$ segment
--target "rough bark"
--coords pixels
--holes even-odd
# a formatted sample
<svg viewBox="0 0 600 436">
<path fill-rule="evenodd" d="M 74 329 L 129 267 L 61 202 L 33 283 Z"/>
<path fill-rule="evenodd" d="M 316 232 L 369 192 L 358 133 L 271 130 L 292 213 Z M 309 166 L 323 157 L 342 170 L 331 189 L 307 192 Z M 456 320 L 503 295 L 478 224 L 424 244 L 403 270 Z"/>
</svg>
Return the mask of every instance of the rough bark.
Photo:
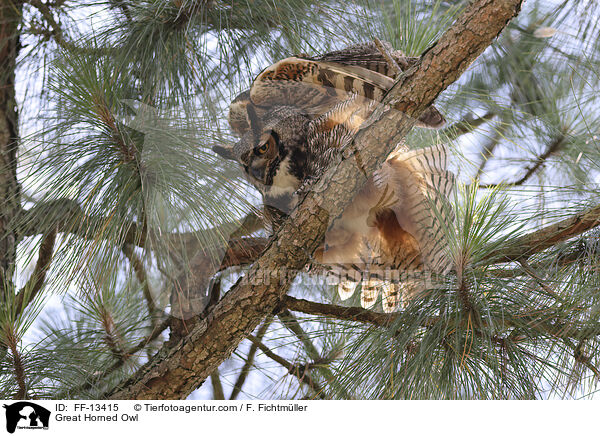
<svg viewBox="0 0 600 436">
<path fill-rule="evenodd" d="M 259 323 L 268 314 L 276 310 L 298 271 L 309 261 L 311 255 L 321 242 L 330 218 L 338 216 L 357 190 L 364 184 L 366 177 L 357 177 L 355 157 L 365 175 L 372 173 L 383 161 L 414 125 L 414 121 L 434 100 L 438 95 L 459 77 L 473 60 L 477 58 L 519 11 L 523 0 L 478 0 L 469 5 L 457 21 L 421 59 L 419 63 L 409 70 L 397 82 L 384 101 L 384 106 L 377 110 L 357 135 L 348 150 L 354 150 L 348 157 L 333 165 L 317 183 L 266 248 L 262 256 L 202 321 L 198 323 L 190 333 L 176 344 L 165 347 L 149 362 L 108 396 L 114 399 L 151 399 L 184 398 L 197 388 Z M 389 107 L 401 108 L 405 116 Z"/>
<path fill-rule="evenodd" d="M 0 299 L 6 300 L 7 294 L 14 292 L 12 280 L 15 267 L 17 238 L 13 225 L 15 215 L 19 212 L 19 188 L 16 172 L 17 168 L 18 130 L 18 114 L 15 96 L 15 76 L 16 62 L 19 49 L 19 36 L 18 31 L 22 16 L 23 3 L 18 0 L 5 0 L 0 3 L 0 295 Z"/>
</svg>

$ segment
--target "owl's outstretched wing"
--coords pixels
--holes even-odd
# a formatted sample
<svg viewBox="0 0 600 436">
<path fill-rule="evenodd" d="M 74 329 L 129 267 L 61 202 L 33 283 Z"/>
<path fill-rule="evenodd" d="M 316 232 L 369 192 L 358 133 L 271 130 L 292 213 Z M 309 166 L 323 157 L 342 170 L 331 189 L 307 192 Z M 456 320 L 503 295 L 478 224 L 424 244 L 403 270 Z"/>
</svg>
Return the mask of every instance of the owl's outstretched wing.
<svg viewBox="0 0 600 436">
<path fill-rule="evenodd" d="M 368 243 L 343 247 L 350 265 L 346 262 L 338 263 L 335 269 L 339 271 L 355 269 L 369 272 L 368 284 L 361 287 L 361 305 L 366 308 L 372 307 L 380 292 L 384 311 L 388 312 L 395 311 L 401 300 L 406 304 L 427 289 L 426 279 L 432 278 L 428 273 L 443 274 L 449 271 L 452 265 L 452 260 L 449 254 L 446 229 L 451 227 L 454 216 L 452 210 L 445 203 L 454 186 L 455 177 L 447 168 L 447 149 L 443 144 L 422 149 L 394 152 L 374 175 L 372 186 L 357 196 L 350 207 L 355 211 L 362 209 L 368 226 L 376 231 L 369 232 L 366 238 Z M 342 275 L 342 281 L 338 287 L 339 294 L 342 299 L 350 298 L 353 290 L 351 274 L 348 282 Z M 344 224 L 344 213 L 337 228 L 352 228 Z M 336 235 L 332 234 L 329 241 L 332 246 L 336 244 Z M 346 233 L 343 240 L 359 240 Z M 351 263 L 358 257 L 362 265 L 357 267 Z M 390 272 L 399 276 L 390 282 Z M 349 219 L 362 215 L 355 212 Z"/>
<path fill-rule="evenodd" d="M 393 85 L 395 75 L 383 56 L 371 42 L 350 47 L 313 58 L 300 56 L 287 58 L 272 65 L 261 72 L 254 81 L 250 90 L 239 95 L 233 101 L 230 107 L 229 119 L 231 127 L 237 134 L 242 135 L 249 127 L 246 118 L 246 109 L 248 104 L 253 104 L 258 114 L 268 111 L 271 107 L 279 105 L 289 105 L 301 108 L 315 118 L 323 114 L 354 94 L 379 103 Z M 419 119 L 418 125 L 422 127 L 439 128 L 444 124 L 444 117 L 432 106 Z M 416 62 L 416 58 L 407 58 L 397 51 L 393 55 L 401 68 L 407 69 Z"/>
<path fill-rule="evenodd" d="M 439 273 L 445 273 L 451 268 L 451 261 L 448 256 L 447 241 L 445 230 L 455 218 L 452 213 L 444 204 L 454 188 L 455 176 L 448 169 L 448 152 L 445 145 L 441 144 L 431 147 L 408 151 L 400 151 L 391 155 L 374 177 L 374 182 L 381 190 L 386 187 L 394 191 L 398 201 L 389 207 L 393 214 L 389 219 L 396 219 L 401 228 L 413 237 L 418 245 L 421 258 L 425 269 Z M 392 264 L 402 267 L 401 258 L 389 259 Z M 402 256 L 402 250 L 396 255 Z"/>
</svg>

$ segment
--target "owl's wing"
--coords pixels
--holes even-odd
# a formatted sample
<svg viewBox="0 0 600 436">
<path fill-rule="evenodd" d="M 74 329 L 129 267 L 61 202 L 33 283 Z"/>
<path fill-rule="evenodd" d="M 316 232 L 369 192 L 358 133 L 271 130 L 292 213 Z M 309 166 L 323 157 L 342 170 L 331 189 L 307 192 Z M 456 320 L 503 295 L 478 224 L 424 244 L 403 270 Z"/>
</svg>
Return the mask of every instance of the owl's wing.
<svg viewBox="0 0 600 436">
<path fill-rule="evenodd" d="M 356 66 L 371 70 L 394 79 L 396 79 L 396 73 L 375 44 L 374 42 L 368 42 L 350 46 L 343 49 L 325 54 L 314 58 L 306 57 L 308 59 L 325 62 L 329 62 L 352 66 Z M 441 128 L 445 123 L 445 119 L 435 106 L 429 106 L 419 118 L 417 122 L 417 127 L 432 128 Z M 390 43 L 386 41 L 382 41 L 383 45 L 387 50 L 403 72 L 413 66 L 419 61 L 419 57 L 411 57 L 405 56 L 403 52 L 399 50 L 395 50 Z"/>
<path fill-rule="evenodd" d="M 327 53 L 316 57 L 298 56 L 307 59 L 311 59 L 317 61 L 331 62 L 346 65 L 352 65 L 362 67 L 374 71 L 395 79 L 396 74 L 373 41 L 350 46 L 340 50 Z M 394 50 L 389 42 L 383 41 L 382 43 L 403 72 L 417 63 L 419 59 L 418 57 L 406 57 L 402 51 Z"/>
<path fill-rule="evenodd" d="M 385 75 L 360 67 L 291 57 L 275 63 L 260 73 L 253 83 L 251 89 L 238 95 L 230 104 L 229 123 L 234 132 L 241 135 L 249 129 L 247 118 L 247 105 L 252 104 L 259 117 L 275 106 L 289 105 L 301 108 L 315 119 L 342 102 L 354 95 L 362 96 L 368 100 L 381 101 L 385 93 L 393 84 L 393 80 Z"/>
<path fill-rule="evenodd" d="M 352 205 L 364 209 L 362 216 L 368 215 L 372 221 L 369 226 L 377 229 L 377 233 L 366 236 L 368 243 L 350 247 L 353 258 L 360 258 L 364 265 L 358 269 L 368 272 L 371 278 L 361 283 L 361 306 L 371 308 L 380 292 L 385 313 L 397 310 L 401 300 L 405 305 L 428 289 L 428 272 L 440 274 L 446 273 L 452 266 L 445 229 L 451 226 L 455 215 L 445 202 L 453 190 L 455 177 L 447 168 L 447 151 L 443 144 L 417 150 L 394 152 L 373 176 L 373 189 L 368 191 L 367 197 L 362 197 Z M 337 289 L 342 299 L 348 299 L 356 287 L 350 274 L 341 274 L 342 280 Z M 351 265 L 344 262 L 336 265 L 337 271 L 348 272 L 355 268 L 350 257 Z M 389 273 L 398 274 L 396 278 L 387 278 Z"/>
<path fill-rule="evenodd" d="M 238 134 L 243 134 L 249 127 L 246 117 L 246 108 L 249 103 L 255 105 L 258 116 L 277 105 L 289 105 L 301 108 L 314 118 L 320 116 L 341 102 L 356 94 L 368 100 L 380 102 L 394 83 L 394 74 L 383 56 L 371 42 L 350 47 L 314 58 L 297 56 L 284 59 L 270 66 L 261 72 L 254 81 L 250 90 L 239 95 L 233 101 L 230 107 L 229 119 L 232 129 Z M 417 125 L 421 127 L 440 128 L 445 121 L 442 115 L 432 105 L 419 119 Z M 418 59 L 403 56 L 401 52 L 393 51 L 393 55 L 401 68 L 406 69 L 415 63 Z"/>
<path fill-rule="evenodd" d="M 357 94 L 371 100 L 381 101 L 385 93 L 390 89 L 394 82 L 390 77 L 362 67 L 294 57 L 290 57 L 273 64 L 262 72 L 255 80 L 250 90 L 250 97 L 253 103 L 259 106 L 292 105 L 306 110 L 309 114 L 320 115 L 338 103 L 346 99 L 353 94 Z"/>
<path fill-rule="evenodd" d="M 448 169 L 447 161 L 448 157 L 447 148 L 442 144 L 427 148 L 393 153 L 374 177 L 375 184 L 382 190 L 387 185 L 394 191 L 399 201 L 390 207 L 393 211 L 400 226 L 414 237 L 418 245 L 422 260 L 426 269 L 439 273 L 445 273 L 451 268 L 451 262 L 447 249 L 448 245 L 444 229 L 449 227 L 454 218 L 452 211 L 445 204 L 454 187 L 455 177 Z"/>
</svg>

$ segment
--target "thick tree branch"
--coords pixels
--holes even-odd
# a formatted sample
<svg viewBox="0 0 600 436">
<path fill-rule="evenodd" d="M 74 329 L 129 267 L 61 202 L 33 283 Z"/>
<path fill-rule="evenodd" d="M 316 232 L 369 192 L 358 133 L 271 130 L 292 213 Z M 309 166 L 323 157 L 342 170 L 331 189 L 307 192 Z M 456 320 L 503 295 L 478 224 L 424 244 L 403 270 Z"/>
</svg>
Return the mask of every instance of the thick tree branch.
<svg viewBox="0 0 600 436">
<path fill-rule="evenodd" d="M 545 227 L 517 238 L 510 240 L 510 245 L 502 248 L 489 254 L 485 259 L 497 262 L 510 262 L 525 259 L 534 254 L 542 251 L 558 243 L 589 230 L 600 225 L 600 205 L 583 212 L 574 215 L 557 223 Z"/>
<path fill-rule="evenodd" d="M 273 240 L 268 243 L 261 257 L 202 321 L 176 345 L 163 348 L 152 360 L 109 396 L 114 399 L 153 398 L 185 398 L 198 387 L 260 322 L 264 317 L 276 308 L 297 274 L 305 265 L 322 241 L 330 220 L 338 216 L 346 205 L 366 182 L 366 178 L 357 177 L 355 156 L 360 159 L 359 166 L 367 175 L 372 174 L 410 130 L 418 118 L 443 90 L 453 83 L 498 35 L 506 25 L 520 10 L 521 0 L 479 0 L 471 3 L 453 26 L 444 33 L 438 42 L 421 57 L 420 62 L 410 69 L 398 80 L 384 100 L 382 107 L 378 108 L 357 134 L 348 150 L 353 150 L 345 159 L 333 164 L 294 211 Z"/>
</svg>

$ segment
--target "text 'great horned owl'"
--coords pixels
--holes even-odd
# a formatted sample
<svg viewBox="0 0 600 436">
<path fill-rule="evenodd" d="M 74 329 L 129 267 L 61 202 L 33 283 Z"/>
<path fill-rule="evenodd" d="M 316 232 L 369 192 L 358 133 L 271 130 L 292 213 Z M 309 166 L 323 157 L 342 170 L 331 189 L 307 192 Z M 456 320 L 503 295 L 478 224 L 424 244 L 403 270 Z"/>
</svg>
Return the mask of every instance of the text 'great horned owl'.
<svg viewBox="0 0 600 436">
<path fill-rule="evenodd" d="M 233 147 L 217 146 L 213 148 L 218 154 L 241 163 L 247 178 L 263 195 L 265 224 L 274 232 L 296 204 L 302 189 L 312 179 L 318 178 L 358 130 L 394 83 L 393 69 L 373 43 L 365 43 L 313 58 L 306 56 L 291 57 L 273 64 L 257 76 L 249 90 L 236 97 L 230 107 L 229 124 L 241 138 Z M 454 178 L 447 170 L 446 148 L 439 146 L 409 151 L 404 146 L 391 154 L 381 168 L 372 175 L 327 232 L 323 245 L 315 254 L 315 262 L 331 266 L 345 274 L 338 288 L 341 298 L 349 298 L 360 283 L 362 307 L 371 308 L 381 292 L 384 311 L 389 312 L 397 308 L 403 295 L 406 300 L 425 288 L 413 279 L 388 280 L 374 271 L 431 272 L 444 273 L 450 268 L 439 213 L 432 212 L 431 205 L 440 203 L 452 191 Z M 417 121 L 419 127 L 439 128 L 445 121 L 435 107 L 430 107 Z M 416 63 L 416 58 L 408 58 L 398 51 L 392 51 L 392 57 L 403 70 Z"/>
</svg>

